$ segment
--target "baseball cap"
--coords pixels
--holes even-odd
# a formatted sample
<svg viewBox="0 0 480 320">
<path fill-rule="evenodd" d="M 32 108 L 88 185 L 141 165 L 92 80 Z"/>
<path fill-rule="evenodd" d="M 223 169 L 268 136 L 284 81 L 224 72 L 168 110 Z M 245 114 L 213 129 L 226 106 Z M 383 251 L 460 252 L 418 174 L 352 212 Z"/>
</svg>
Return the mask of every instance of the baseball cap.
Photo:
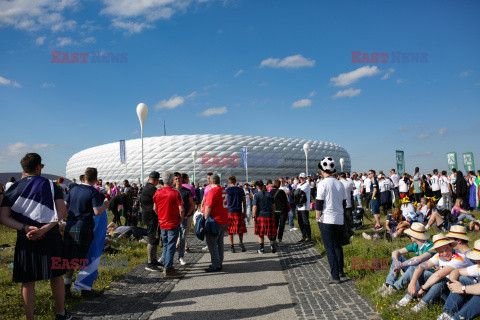
<svg viewBox="0 0 480 320">
<path fill-rule="evenodd" d="M 152 171 L 149 175 L 149 179 L 158 179 L 160 178 L 160 174 L 156 171 Z"/>
<path fill-rule="evenodd" d="M 306 178 L 306 174 L 302 172 L 301 174 L 300 172 L 299 178 Z"/>
</svg>

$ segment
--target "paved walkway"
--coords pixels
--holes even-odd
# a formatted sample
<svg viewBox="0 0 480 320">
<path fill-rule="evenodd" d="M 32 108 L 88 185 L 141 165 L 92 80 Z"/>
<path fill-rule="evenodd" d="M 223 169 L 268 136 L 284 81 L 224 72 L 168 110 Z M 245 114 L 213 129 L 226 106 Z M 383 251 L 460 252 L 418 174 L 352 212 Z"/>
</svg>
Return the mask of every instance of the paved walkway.
<svg viewBox="0 0 480 320">
<path fill-rule="evenodd" d="M 324 283 L 323 278 L 327 276 L 328 262 L 310 245 L 298 244 L 299 233 L 286 231 L 284 244 L 280 246 L 277 254 L 270 253 L 270 249 L 267 245 L 265 254 L 261 255 L 256 252 L 258 248 L 257 238 L 253 233 L 253 228 L 249 228 L 244 240 L 248 252 L 242 253 L 236 245 L 237 253 L 230 253 L 228 239 L 225 237 L 225 258 L 223 271 L 218 273 L 205 273 L 203 269 L 210 265 L 210 256 L 201 252 L 202 242 L 192 238 L 189 243 L 194 252 L 185 255 L 188 265 L 179 269 L 187 275 L 181 280 L 164 279 L 161 273 L 146 272 L 143 265 L 133 270 L 110 290 L 100 297 L 85 302 L 74 311 L 76 315 L 75 319 L 242 319 L 373 319 L 380 319 L 370 305 L 357 292 L 352 281 L 332 286 Z"/>
</svg>

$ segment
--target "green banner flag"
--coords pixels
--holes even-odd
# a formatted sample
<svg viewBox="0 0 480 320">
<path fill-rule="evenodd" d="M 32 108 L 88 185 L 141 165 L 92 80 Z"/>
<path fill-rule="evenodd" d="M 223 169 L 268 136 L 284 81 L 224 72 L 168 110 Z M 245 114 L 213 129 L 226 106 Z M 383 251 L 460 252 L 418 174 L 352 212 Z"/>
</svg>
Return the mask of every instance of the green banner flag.
<svg viewBox="0 0 480 320">
<path fill-rule="evenodd" d="M 465 172 L 466 175 L 469 171 L 474 171 L 475 173 L 474 158 L 473 153 L 471 152 L 466 152 L 468 153 L 463 153 L 463 157 Z"/>
<path fill-rule="evenodd" d="M 401 176 L 405 171 L 405 166 L 404 151 L 396 150 L 396 158 L 397 174 Z"/>
<path fill-rule="evenodd" d="M 447 161 L 448 169 L 450 172 L 452 168 L 454 168 L 458 170 L 457 163 L 457 156 L 456 152 L 450 152 L 448 153 L 447 154 Z"/>
</svg>

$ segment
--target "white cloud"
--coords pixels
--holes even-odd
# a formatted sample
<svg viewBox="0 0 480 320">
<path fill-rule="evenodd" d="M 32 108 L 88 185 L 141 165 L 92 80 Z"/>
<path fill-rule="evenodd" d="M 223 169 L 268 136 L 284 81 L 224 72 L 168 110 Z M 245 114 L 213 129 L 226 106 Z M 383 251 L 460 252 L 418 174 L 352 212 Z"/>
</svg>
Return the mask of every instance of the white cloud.
<svg viewBox="0 0 480 320">
<path fill-rule="evenodd" d="M 396 84 L 399 84 L 404 83 L 404 80 L 402 79 L 398 79 L 396 82 Z"/>
<path fill-rule="evenodd" d="M 337 76 L 330 79 L 334 86 L 342 86 L 342 87 L 350 85 L 356 82 L 363 77 L 369 77 L 374 76 L 382 72 L 375 66 L 369 67 L 371 66 L 364 66 L 353 71 L 347 73 L 343 73 Z"/>
<path fill-rule="evenodd" d="M 423 139 L 428 137 L 432 134 L 430 132 L 426 132 L 421 134 L 420 134 L 416 136 L 416 138 L 421 139 Z"/>
<path fill-rule="evenodd" d="M 154 108 L 157 110 L 162 109 L 173 109 L 180 106 L 187 100 L 193 99 L 197 95 L 197 91 L 195 91 L 184 97 L 176 95 L 172 96 L 171 98 L 167 100 L 165 99 L 156 104 Z"/>
<path fill-rule="evenodd" d="M 117 19 L 113 19 L 112 22 L 112 26 L 115 28 L 124 30 L 126 34 L 130 35 L 142 32 L 144 29 L 148 29 L 153 27 L 153 26 L 143 22 L 122 21 L 122 20 Z"/>
<path fill-rule="evenodd" d="M 72 38 L 68 37 L 57 37 L 57 41 L 56 45 L 59 47 L 67 46 L 70 45 L 74 44 Z"/>
<path fill-rule="evenodd" d="M 309 97 L 312 97 L 316 95 L 317 93 L 317 91 L 313 91 L 309 93 Z"/>
<path fill-rule="evenodd" d="M 44 82 L 42 85 L 42 88 L 54 88 L 55 86 L 55 84 L 53 83 Z"/>
<path fill-rule="evenodd" d="M 0 76 L 0 85 L 12 86 L 17 88 L 21 88 L 21 85 L 15 81 L 11 80 L 5 78 Z"/>
<path fill-rule="evenodd" d="M 88 37 L 86 38 L 81 42 L 86 43 L 88 44 L 89 43 L 95 43 L 96 41 L 95 37 Z"/>
<path fill-rule="evenodd" d="M 137 130 L 134 131 L 130 134 L 135 135 L 139 133 L 139 131 Z"/>
<path fill-rule="evenodd" d="M 459 74 L 459 77 L 467 77 L 473 73 L 473 71 L 471 70 L 466 70 L 468 71 L 464 71 Z"/>
<path fill-rule="evenodd" d="M 47 28 L 54 32 L 69 30 L 75 29 L 77 22 L 73 20 L 66 20 L 62 14 L 64 10 L 77 8 L 79 4 L 77 0 L 14 0 L 10 1 L 0 1 L 0 26 L 12 27 L 16 29 L 31 31 Z"/>
<path fill-rule="evenodd" d="M 357 89 L 349 88 L 347 89 L 338 91 L 333 97 L 334 99 L 339 98 L 345 97 L 349 97 L 351 98 L 360 94 L 361 93 L 361 89 Z"/>
<path fill-rule="evenodd" d="M 438 132 L 439 137 L 440 136 L 443 136 L 451 129 L 447 127 L 443 127 L 445 128 L 441 128 Z"/>
<path fill-rule="evenodd" d="M 268 85 L 268 82 L 263 82 L 259 84 L 257 85 L 259 86 L 264 86 Z"/>
<path fill-rule="evenodd" d="M 245 71 L 241 69 L 239 70 L 235 73 L 234 77 L 238 77 L 240 75 Z"/>
<path fill-rule="evenodd" d="M 270 58 L 266 59 L 261 62 L 260 67 L 284 68 L 290 68 L 313 67 L 315 64 L 315 60 L 308 58 L 306 58 L 299 54 L 295 55 L 289 56 L 282 59 L 274 58 Z"/>
<path fill-rule="evenodd" d="M 44 42 L 46 38 L 45 36 L 40 36 L 42 37 L 38 37 L 36 40 L 36 44 L 39 45 L 43 45 Z"/>
<path fill-rule="evenodd" d="M 217 108 L 211 108 L 207 109 L 198 115 L 202 116 L 206 116 L 219 115 L 227 113 L 227 108 L 225 107 L 221 107 Z"/>
<path fill-rule="evenodd" d="M 29 144 L 21 142 L 10 144 L 4 147 L 0 148 L 0 161 L 18 160 L 22 157 L 27 153 L 32 152 L 38 152 L 44 150 L 54 150 L 55 146 L 51 144 L 46 143 L 36 144 Z"/>
<path fill-rule="evenodd" d="M 292 104 L 292 108 L 295 108 L 308 107 L 312 105 L 312 101 L 309 99 L 303 99 L 296 101 L 293 103 Z"/>
<path fill-rule="evenodd" d="M 398 128 L 399 131 L 404 131 L 404 132 L 416 129 L 422 128 L 426 128 L 427 127 L 426 125 L 418 126 L 420 125 L 405 126 L 400 125 Z"/>
<path fill-rule="evenodd" d="M 385 80 L 389 78 L 391 74 L 396 70 L 392 68 L 389 68 L 389 69 L 385 71 L 385 75 L 381 78 L 381 80 Z"/>
</svg>

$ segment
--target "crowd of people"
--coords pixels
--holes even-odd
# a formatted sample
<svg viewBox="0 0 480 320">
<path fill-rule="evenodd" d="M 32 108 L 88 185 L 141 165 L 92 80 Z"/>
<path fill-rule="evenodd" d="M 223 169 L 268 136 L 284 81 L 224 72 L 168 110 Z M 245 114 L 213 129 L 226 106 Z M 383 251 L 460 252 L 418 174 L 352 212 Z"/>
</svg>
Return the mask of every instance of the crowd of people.
<svg viewBox="0 0 480 320">
<path fill-rule="evenodd" d="M 211 263 L 205 272 L 218 272 L 223 270 L 224 250 L 224 235 L 228 234 L 231 253 L 236 253 L 236 237 L 241 251 L 247 250 L 242 238 L 249 225 L 254 224 L 253 232 L 258 238 L 258 255 L 266 252 L 265 238 L 269 239 L 269 252 L 276 253 L 287 228 L 291 231 L 297 230 L 294 223 L 295 216 L 302 236 L 300 242 L 312 242 L 312 231 L 310 211 L 314 210 L 330 269 L 330 276 L 325 282 L 335 285 L 347 279 L 344 268 L 343 246 L 348 244 L 354 233 L 355 221 L 370 212 L 373 217 L 373 236 L 364 232 L 363 237 L 370 239 L 385 236 L 391 241 L 402 236 L 410 236 L 412 243 L 404 248 L 392 252 L 392 265 L 387 278 L 378 293 L 386 297 L 407 286 L 407 293 L 395 306 L 404 308 L 415 296 L 421 300 L 412 310 L 418 313 L 435 299 L 446 298 L 444 313 L 438 319 L 469 319 L 480 313 L 477 297 L 480 293 L 480 284 L 476 285 L 480 272 L 480 241 L 470 250 L 467 231 L 480 230 L 480 221 L 474 217 L 478 207 L 478 187 L 480 179 L 471 171 L 465 178 L 461 171 L 452 169 L 451 176 L 437 170 L 423 176 L 417 167 L 412 178 L 408 173 L 400 176 L 392 169 L 387 177 L 381 170 L 377 175 L 376 170 L 360 173 L 337 173 L 334 159 L 327 157 L 317 164 L 321 172 L 311 177 L 302 172 L 296 177 L 280 177 L 274 180 L 240 183 L 231 175 L 222 187 L 219 175 L 208 173 L 206 185 L 191 183 L 186 173 L 166 171 L 162 173 L 152 171 L 145 186 L 132 184 L 125 180 L 120 186 L 113 182 L 102 183 L 95 168 L 87 168 L 78 185 L 75 179 L 67 187 L 62 178 L 54 183 L 40 176 L 43 166 L 39 154 L 29 153 L 21 161 L 23 175 L 19 181 L 11 180 L 0 192 L 0 223 L 10 228 L 18 230 L 14 261 L 13 281 L 22 283 L 22 296 L 27 318 L 32 320 L 36 280 L 50 280 L 56 307 L 56 319 L 71 319 L 71 315 L 64 307 L 64 298 L 70 294 L 75 270 L 80 268 L 94 239 L 95 218 L 108 210 L 113 214 L 114 226 L 122 226 L 120 210 L 127 226 L 136 226 L 140 220 L 146 226 L 147 258 L 145 269 L 151 272 L 162 272 L 167 278 L 180 278 L 184 275 L 175 268 L 174 256 L 178 251 L 178 264 L 187 265 L 185 256 L 190 250 L 187 239 L 193 224 L 202 226 L 206 245 L 203 249 L 210 253 Z M 429 241 L 428 230 L 435 225 L 448 235 L 437 234 Z M 52 268 L 52 259 L 66 260 L 69 268 L 60 267 Z M 82 296 L 91 297 L 103 293 L 95 290 L 82 290 Z M 387 218 L 383 227 L 380 222 L 382 211 Z M 65 226 L 63 236 L 58 225 L 63 220 Z M 408 259 L 403 256 L 412 252 L 415 257 Z M 160 258 L 158 254 L 159 247 L 163 247 Z"/>
</svg>

